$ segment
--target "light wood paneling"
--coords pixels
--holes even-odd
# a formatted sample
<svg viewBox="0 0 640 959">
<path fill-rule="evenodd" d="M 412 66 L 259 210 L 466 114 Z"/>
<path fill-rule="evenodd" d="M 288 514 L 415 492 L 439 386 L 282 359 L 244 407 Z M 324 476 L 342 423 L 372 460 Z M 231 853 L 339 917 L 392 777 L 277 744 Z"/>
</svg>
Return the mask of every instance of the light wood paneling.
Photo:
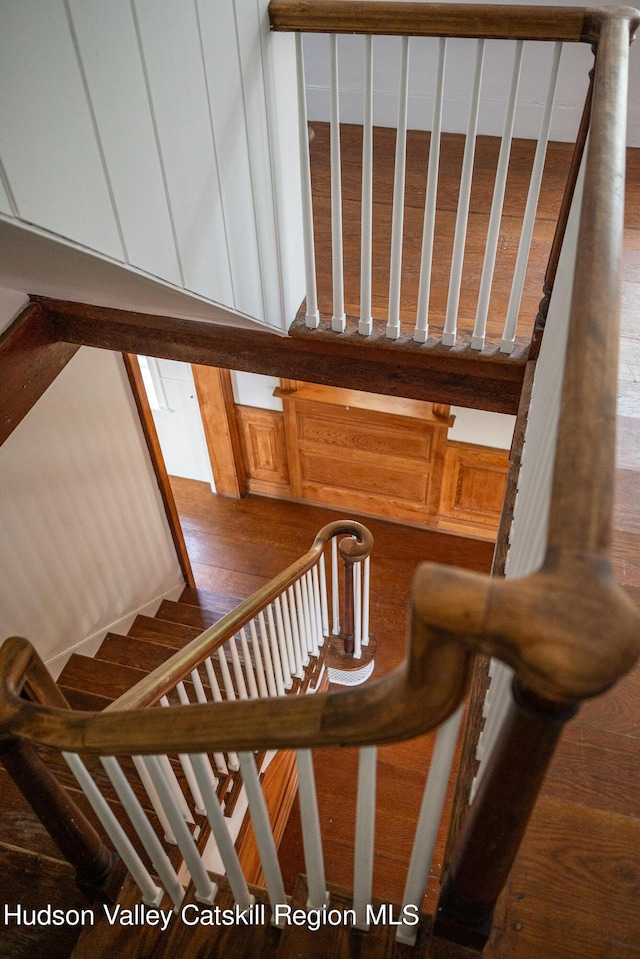
<svg viewBox="0 0 640 959">
<path fill-rule="evenodd" d="M 283 401 L 287 450 L 292 495 L 297 498 L 408 522 L 430 525 L 436 524 L 449 417 L 434 417 L 431 404 L 386 398 L 350 390 L 330 389 L 303 383 L 297 392 L 280 394 Z"/>
<path fill-rule="evenodd" d="M 236 410 L 246 474 L 246 489 L 251 492 L 282 496 L 289 496 L 290 492 L 283 414 L 279 412 L 238 405 Z"/>
<path fill-rule="evenodd" d="M 216 489 L 220 495 L 238 497 L 243 495 L 246 488 L 242 452 L 235 412 L 230 372 L 225 369 L 193 365 L 192 369 L 202 417 L 202 421 Z"/>
<path fill-rule="evenodd" d="M 509 464 L 509 452 L 476 445 L 452 442 L 447 445 L 440 509 L 440 527 L 455 529 L 461 525 L 466 526 L 488 527 L 493 531 L 497 530 L 501 513 Z"/>
</svg>

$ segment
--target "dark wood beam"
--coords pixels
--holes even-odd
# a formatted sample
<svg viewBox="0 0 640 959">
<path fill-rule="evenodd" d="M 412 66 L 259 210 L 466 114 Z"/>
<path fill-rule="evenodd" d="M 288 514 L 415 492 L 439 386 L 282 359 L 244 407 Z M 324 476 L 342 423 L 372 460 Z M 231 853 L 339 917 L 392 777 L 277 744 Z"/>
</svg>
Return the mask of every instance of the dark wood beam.
<svg viewBox="0 0 640 959">
<path fill-rule="evenodd" d="M 288 336 L 279 336 L 274 333 L 233 328 L 195 320 L 144 314 L 43 298 L 36 298 L 51 319 L 57 337 L 63 342 L 184 361 L 190 363 L 265 374 L 371 392 L 513 414 L 517 412 L 527 353 L 504 356 L 494 346 L 477 353 L 462 345 L 450 349 L 434 343 L 419 344 L 407 337 L 392 342 L 381 333 L 364 338 L 355 333 L 333 334 L 328 329 L 308 330 L 297 320 Z"/>
<path fill-rule="evenodd" d="M 13 323 L 0 337 L 0 445 L 7 439 L 78 350 L 79 344 L 59 340 L 50 315 L 42 306 L 36 303 L 30 303 Z"/>
</svg>

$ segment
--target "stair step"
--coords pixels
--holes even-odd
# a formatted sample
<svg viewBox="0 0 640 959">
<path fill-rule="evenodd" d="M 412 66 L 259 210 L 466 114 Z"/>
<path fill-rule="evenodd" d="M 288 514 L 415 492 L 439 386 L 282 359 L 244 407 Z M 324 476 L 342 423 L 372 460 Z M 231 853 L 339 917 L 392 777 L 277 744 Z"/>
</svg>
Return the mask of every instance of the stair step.
<svg viewBox="0 0 640 959">
<path fill-rule="evenodd" d="M 226 615 L 228 609 L 209 609 L 178 602 L 163 600 L 158 609 L 154 618 L 197 628 L 201 631 L 213 625 Z"/>
<path fill-rule="evenodd" d="M 201 588 L 185 587 L 178 600 L 181 604 L 186 604 L 214 610 L 222 609 L 229 611 L 237 607 L 243 600 L 240 598 L 230 596 Z"/>
<path fill-rule="evenodd" d="M 188 926 L 175 916 L 169 928 L 153 953 L 153 959 L 175 959 L 183 956 L 189 959 L 212 959 L 216 957 L 228 959 L 276 959 L 282 934 L 270 922 L 271 912 L 265 890 L 250 887 L 256 901 L 252 915 L 261 918 L 264 912 L 265 923 L 255 922 L 250 925 L 243 925 L 239 923 Z M 211 876 L 219 888 L 213 907 L 198 903 L 190 889 L 183 905 L 195 905 L 190 915 L 197 915 L 197 909 L 204 910 L 217 907 L 221 910 L 234 910 L 234 900 L 224 877 Z"/>
<path fill-rule="evenodd" d="M 57 846 L 5 769 L 0 765 L 0 843 L 18 847 L 32 854 L 44 856 L 62 861 L 63 857 Z"/>
<path fill-rule="evenodd" d="M 115 700 L 147 675 L 146 671 L 100 660 L 74 653 L 68 661 L 59 677 L 59 683 L 64 686 L 83 691 L 93 693 L 111 700 Z"/>
<path fill-rule="evenodd" d="M 10 844 L 0 843 L 0 900 L 13 910 L 19 904 L 30 914 L 32 909 L 40 910 L 50 905 L 65 912 L 72 909 L 83 910 L 89 907 L 88 901 L 75 885 L 73 868 L 67 863 L 45 855 L 34 855 Z M 70 955 L 83 927 L 66 924 L 58 926 L 41 924 L 19 926 L 16 922 L 4 923 L 4 908 L 2 934 L 0 941 L 0 958 L 7 959 L 65 959 Z"/>
<path fill-rule="evenodd" d="M 58 685 L 72 709 L 77 710 L 96 712 L 100 712 L 113 701 L 112 698 L 103 696 L 68 686 L 58 680 Z"/>
<path fill-rule="evenodd" d="M 418 928 L 418 939 L 415 947 L 399 944 L 395 940 L 397 926 L 386 922 L 372 923 L 368 931 L 363 931 L 353 928 L 349 921 L 335 924 L 322 924 L 318 930 L 312 929 L 310 923 L 299 925 L 287 924 L 283 930 L 278 956 L 290 959 L 312 955 L 316 959 L 333 959 L 337 957 L 365 956 L 369 959 L 413 959 L 417 956 L 424 956 L 431 930 L 431 917 L 422 916 Z M 329 895 L 328 909 L 337 910 L 336 917 L 352 908 L 352 897 L 350 892 L 332 884 L 326 884 Z M 307 907 L 308 893 L 306 877 L 299 876 L 295 885 L 291 904 L 293 909 L 303 910 Z M 383 904 L 374 900 L 373 907 L 375 915 Z M 393 907 L 393 919 L 398 920 L 399 907 Z"/>
<path fill-rule="evenodd" d="M 112 925 L 108 921 L 104 908 L 98 906 L 95 911 L 96 917 L 95 926 L 83 929 L 78 939 L 76 946 L 68 959 L 149 959 L 156 955 L 156 948 L 168 934 L 168 930 L 163 933 L 161 925 L 154 926 L 149 924 L 137 926 L 126 925 L 116 922 Z M 131 878 L 127 876 L 117 900 L 122 910 L 131 910 L 141 902 L 139 890 Z M 172 902 L 165 896 L 159 908 L 165 911 L 172 910 Z M 176 916 L 172 915 L 170 922 L 172 924 L 179 921 Z"/>
<path fill-rule="evenodd" d="M 196 627 L 187 626 L 166 620 L 161 620 L 138 614 L 128 632 L 128 636 L 142 639 L 146 641 L 161 644 L 166 644 L 174 647 L 181 648 L 201 634 L 201 630 Z"/>
<path fill-rule="evenodd" d="M 160 666 L 181 647 L 161 645 L 136 638 L 123 636 L 116 634 L 107 634 L 95 656 L 95 660 L 106 661 L 142 670 L 148 673 Z"/>
</svg>

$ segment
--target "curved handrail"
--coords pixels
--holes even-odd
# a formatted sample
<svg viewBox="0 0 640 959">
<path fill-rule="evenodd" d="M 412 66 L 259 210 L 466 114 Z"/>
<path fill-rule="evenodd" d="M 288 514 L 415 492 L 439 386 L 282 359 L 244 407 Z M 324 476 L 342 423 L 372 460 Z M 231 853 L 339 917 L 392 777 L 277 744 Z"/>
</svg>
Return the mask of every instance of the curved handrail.
<svg viewBox="0 0 640 959">
<path fill-rule="evenodd" d="M 414 597 L 408 657 L 400 667 L 377 682 L 355 689 L 299 697 L 177 706 L 170 710 L 132 709 L 95 713 L 69 710 L 20 699 L 20 693 L 31 663 L 40 661 L 27 640 L 12 637 L 0 650 L 0 738 L 19 738 L 65 750 L 99 754 L 150 754 L 158 750 L 183 752 L 387 743 L 420 735 L 438 726 L 457 708 L 465 693 L 473 655 L 479 652 L 491 654 L 510 664 L 528 688 L 545 700 L 569 703 L 603 692 L 632 666 L 640 650 L 640 614 L 613 580 L 606 562 L 577 555 L 524 579 L 504 581 L 433 564 L 420 565 L 414 579 Z"/>
<path fill-rule="evenodd" d="M 326 525 L 318 532 L 309 551 L 198 636 L 107 707 L 105 711 L 118 711 L 149 706 L 155 703 L 215 651 L 244 626 L 301 576 L 316 564 L 330 539 L 342 535 L 349 537 L 338 542 L 338 550 L 347 562 L 359 562 L 371 554 L 373 547 L 373 538 L 368 528 L 353 520 L 338 520 Z"/>
</svg>

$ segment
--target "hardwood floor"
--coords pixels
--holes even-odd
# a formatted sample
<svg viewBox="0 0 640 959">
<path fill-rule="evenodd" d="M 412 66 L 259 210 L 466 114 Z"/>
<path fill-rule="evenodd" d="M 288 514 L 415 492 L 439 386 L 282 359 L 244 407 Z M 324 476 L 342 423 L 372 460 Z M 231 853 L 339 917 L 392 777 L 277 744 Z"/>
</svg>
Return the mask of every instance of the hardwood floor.
<svg viewBox="0 0 640 959">
<path fill-rule="evenodd" d="M 502 217 L 496 265 L 487 324 L 487 344 L 501 342 L 535 149 L 535 141 L 516 139 L 513 143 Z M 480 136 L 477 141 L 458 317 L 459 342 L 468 342 L 473 329 L 500 143 L 499 138 Z M 440 339 L 444 326 L 465 136 L 445 133 L 441 140 L 440 177 L 437 199 L 429 313 L 430 338 Z M 520 311 L 518 335 L 529 341 L 542 295 L 545 270 L 574 145 L 551 142 L 548 151 Z M 411 334 L 416 323 L 429 141 L 429 132 L 411 130 L 408 134 L 400 316 L 403 332 Z M 372 312 L 374 321 L 386 322 L 388 312 L 389 272 L 394 166 L 395 129 L 375 128 L 373 140 L 373 231 Z M 341 124 L 345 310 L 348 318 L 359 316 L 362 126 Z M 311 155 L 319 310 L 323 313 L 332 314 L 331 233 L 329 155 L 330 147 L 329 124 L 314 122 Z"/>
</svg>

